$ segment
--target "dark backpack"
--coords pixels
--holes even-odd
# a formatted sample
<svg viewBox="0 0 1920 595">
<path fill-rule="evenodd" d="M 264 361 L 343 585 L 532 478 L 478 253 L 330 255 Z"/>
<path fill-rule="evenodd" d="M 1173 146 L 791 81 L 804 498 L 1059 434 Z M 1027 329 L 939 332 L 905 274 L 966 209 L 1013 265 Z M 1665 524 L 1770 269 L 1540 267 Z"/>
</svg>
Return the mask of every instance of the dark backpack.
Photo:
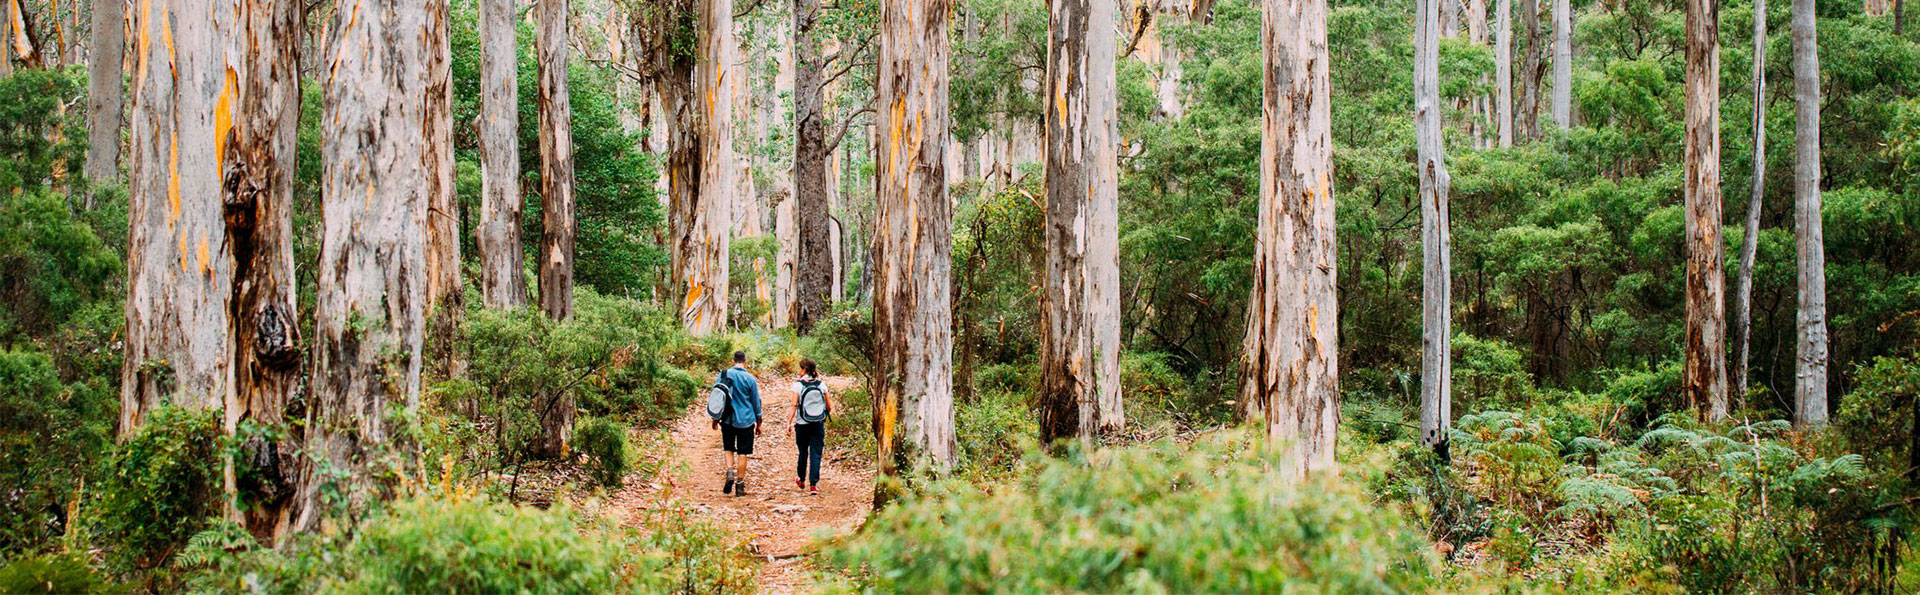
<svg viewBox="0 0 1920 595">
<path fill-rule="evenodd" d="M 799 382 L 802 386 L 798 415 L 800 419 L 808 423 L 822 423 L 830 417 L 830 406 L 820 380 L 803 380 Z"/>
<path fill-rule="evenodd" d="M 729 421 L 734 417 L 733 394 L 733 386 L 726 373 L 722 372 L 714 384 L 709 390 L 706 408 L 710 416 L 716 421 L 732 423 Z"/>
</svg>

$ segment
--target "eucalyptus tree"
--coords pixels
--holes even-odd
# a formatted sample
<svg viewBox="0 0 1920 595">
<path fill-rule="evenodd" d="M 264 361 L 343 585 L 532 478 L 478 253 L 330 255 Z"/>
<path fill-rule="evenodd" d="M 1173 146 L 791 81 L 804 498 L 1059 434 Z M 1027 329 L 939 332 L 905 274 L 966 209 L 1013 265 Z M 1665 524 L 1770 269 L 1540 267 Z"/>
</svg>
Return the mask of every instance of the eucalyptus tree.
<svg viewBox="0 0 1920 595">
<path fill-rule="evenodd" d="M 1815 2 L 1811 0 L 1792 0 L 1791 14 L 1796 132 L 1794 182 L 1798 290 L 1796 311 L 1795 424 L 1804 427 L 1818 427 L 1827 423 L 1827 373 L 1829 362 L 1821 188 L 1821 96 Z"/>
<path fill-rule="evenodd" d="M 1719 158 L 1720 152 L 1719 117 L 1718 0 L 1686 0 L 1684 39 L 1685 77 L 1685 137 L 1683 142 L 1686 264 L 1685 279 L 1685 359 L 1681 387 L 1690 405 L 1699 408 L 1702 419 L 1718 422 L 1728 416 L 1725 351 L 1724 286 Z"/>
<path fill-rule="evenodd" d="M 1416 139 L 1416 161 L 1421 213 L 1423 268 L 1423 348 L 1420 419 L 1421 441 L 1446 459 L 1451 421 L 1451 291 L 1448 207 L 1449 178 L 1444 159 L 1443 125 L 1438 76 L 1441 0 L 1419 0 L 1416 4 L 1414 44 L 1414 119 Z"/>
</svg>

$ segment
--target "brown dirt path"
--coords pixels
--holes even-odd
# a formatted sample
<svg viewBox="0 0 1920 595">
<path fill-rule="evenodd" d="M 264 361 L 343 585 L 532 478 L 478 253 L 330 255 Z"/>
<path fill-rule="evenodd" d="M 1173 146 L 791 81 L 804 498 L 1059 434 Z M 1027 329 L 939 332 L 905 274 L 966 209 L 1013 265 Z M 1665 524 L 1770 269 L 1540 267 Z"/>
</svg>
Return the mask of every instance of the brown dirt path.
<svg viewBox="0 0 1920 595">
<path fill-rule="evenodd" d="M 622 522 L 632 524 L 642 510 L 664 498 L 673 499 L 725 524 L 748 541 L 750 551 L 761 560 L 757 582 L 761 593 L 807 593 L 810 546 L 816 532 L 837 533 L 854 530 L 870 513 L 874 473 L 870 467 L 848 459 L 844 450 L 836 447 L 836 437 L 829 434 L 821 471 L 820 494 L 812 497 L 794 485 L 797 450 L 791 431 L 794 376 L 762 375 L 759 382 L 766 413 L 750 464 L 748 496 L 738 497 L 722 493 L 726 454 L 720 450 L 720 436 L 700 403 L 690 403 L 688 414 L 678 421 L 671 432 L 675 451 L 655 481 L 631 487 L 614 496 L 614 515 Z M 837 394 L 858 385 L 856 378 L 825 377 L 829 390 Z"/>
</svg>

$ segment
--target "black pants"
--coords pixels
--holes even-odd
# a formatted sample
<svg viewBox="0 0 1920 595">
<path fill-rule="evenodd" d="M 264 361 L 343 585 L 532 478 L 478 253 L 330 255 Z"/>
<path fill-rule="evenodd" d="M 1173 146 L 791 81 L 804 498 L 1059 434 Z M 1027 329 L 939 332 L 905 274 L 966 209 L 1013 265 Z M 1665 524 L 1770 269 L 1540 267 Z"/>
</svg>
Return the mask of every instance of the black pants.
<svg viewBox="0 0 1920 595">
<path fill-rule="evenodd" d="M 796 465 L 796 475 L 810 486 L 817 486 L 820 475 L 820 468 L 824 445 L 824 423 L 811 423 L 795 425 L 794 432 L 798 455 Z"/>
</svg>

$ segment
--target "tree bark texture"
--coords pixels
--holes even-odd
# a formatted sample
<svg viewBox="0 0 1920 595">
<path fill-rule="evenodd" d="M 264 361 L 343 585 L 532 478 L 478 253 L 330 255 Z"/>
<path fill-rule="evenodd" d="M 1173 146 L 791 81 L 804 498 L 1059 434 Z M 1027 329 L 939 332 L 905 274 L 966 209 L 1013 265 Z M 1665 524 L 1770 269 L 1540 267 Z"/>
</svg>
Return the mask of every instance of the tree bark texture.
<svg viewBox="0 0 1920 595">
<path fill-rule="evenodd" d="M 820 8 L 820 0 L 795 0 L 793 20 L 794 89 L 793 94 L 795 127 L 793 175 L 794 222 L 797 228 L 798 244 L 795 256 L 797 301 L 794 323 L 797 332 L 804 334 L 830 315 L 833 275 L 828 170 L 834 148 L 828 141 L 829 130 L 825 119 L 823 71 L 825 67 L 817 25 Z"/>
<path fill-rule="evenodd" d="M 152 410 L 166 403 L 199 408 L 222 408 L 233 399 L 233 338 L 229 321 L 234 272 L 223 212 L 221 167 L 238 100 L 237 70 L 229 67 L 220 45 L 225 35 L 204 3 L 188 0 L 145 1 L 134 16 L 136 59 L 132 129 L 125 346 L 119 435 L 128 437 Z"/>
<path fill-rule="evenodd" d="M 420 388 L 426 292 L 426 219 L 431 198 L 429 187 L 421 182 L 433 176 L 438 158 L 428 157 L 430 102 L 422 100 L 434 91 L 432 68 L 445 41 L 445 3 L 434 0 L 406 0 L 377 5 L 361 1 L 340 7 L 329 30 L 322 136 L 322 228 L 311 374 L 314 391 L 308 418 L 308 454 L 315 460 L 305 470 L 294 528 L 303 532 L 315 528 L 330 502 L 344 504 L 351 514 L 362 510 L 375 489 L 376 469 L 406 461 L 386 420 L 391 407 L 417 408 Z M 324 496 L 331 491 L 341 495 L 343 503 Z"/>
<path fill-rule="evenodd" d="M 478 225 L 475 232 L 480 264 L 480 293 L 485 306 L 491 308 L 515 308 L 526 304 L 527 296 L 522 262 L 521 217 L 522 207 L 518 128 L 519 124 L 515 19 L 517 15 L 516 0 L 480 0 L 481 96 L 480 138 L 482 194 Z"/>
<path fill-rule="evenodd" d="M 564 320 L 572 316 L 573 306 L 575 239 L 573 148 L 568 80 L 569 0 L 536 0 L 539 13 L 536 43 L 539 91 L 538 104 L 543 229 L 539 266 L 539 291 L 542 310 L 553 320 Z"/>
<path fill-rule="evenodd" d="M 1046 208 L 1044 233 L 1045 259 L 1041 292 L 1042 344 L 1041 432 L 1043 444 L 1072 437 L 1091 447 L 1100 430 L 1116 430 L 1124 424 L 1119 377 L 1120 323 L 1119 317 L 1117 125 L 1115 0 L 1051 0 L 1045 114 L 1046 136 Z"/>
<path fill-rule="evenodd" d="M 1796 317 L 1795 422 L 1800 427 L 1817 427 L 1825 425 L 1828 419 L 1827 376 L 1829 361 L 1822 220 L 1820 124 L 1821 94 L 1815 4 L 1812 0 L 1793 0 L 1791 7 L 1796 130 L 1794 182 L 1798 293 Z"/>
<path fill-rule="evenodd" d="M 295 152 L 301 99 L 298 69 L 304 6 L 295 0 L 259 0 L 237 3 L 241 44 L 228 44 L 228 59 L 238 73 L 238 110 L 224 143 L 222 195 L 234 269 L 231 322 L 234 338 L 235 399 L 226 412 L 226 430 L 232 435 L 243 420 L 287 428 L 288 435 L 277 443 L 254 437 L 242 445 L 242 456 L 254 470 L 249 481 L 236 486 L 244 506 L 244 524 L 255 535 L 270 543 L 289 533 L 295 481 L 300 471 L 298 423 L 306 411 L 294 408 L 301 381 L 298 313 L 293 238 Z"/>
<path fill-rule="evenodd" d="M 1494 59 L 1496 76 L 1495 123 L 1499 147 L 1505 148 L 1513 146 L 1514 133 L 1513 100 L 1512 27 L 1512 0 L 1496 0 L 1496 15 Z"/>
<path fill-rule="evenodd" d="M 1572 126 L 1571 113 L 1571 76 L 1573 56 L 1572 47 L 1572 32 L 1573 24 L 1571 7 L 1569 0 L 1553 0 L 1554 37 L 1551 106 L 1551 116 L 1557 126 L 1564 129 Z"/>
<path fill-rule="evenodd" d="M 692 125 L 679 140 L 691 143 L 690 153 L 679 157 L 693 159 L 691 168 L 685 164 L 673 169 L 674 183 L 687 182 L 686 192 L 675 191 L 676 208 L 672 214 L 683 227 L 676 234 L 675 273 L 682 285 L 680 315 L 683 326 L 696 337 L 723 331 L 727 325 L 732 207 L 731 193 L 735 188 L 732 83 L 726 77 L 736 49 L 732 32 L 732 0 L 697 0 L 698 35 L 697 58 L 693 66 L 687 117 Z"/>
<path fill-rule="evenodd" d="M 427 218 L 427 289 L 430 342 L 435 351 L 427 356 L 433 378 L 456 378 L 465 376 L 465 366 L 458 339 L 465 311 L 462 269 L 460 209 L 455 193 L 452 129 L 452 56 L 446 21 L 430 24 L 443 30 L 437 34 L 439 46 L 430 50 L 433 61 L 429 65 L 427 94 L 422 98 L 429 104 L 422 158 L 427 160 L 428 213 Z M 447 14 L 447 0 L 430 0 L 430 11 L 435 14 Z"/>
<path fill-rule="evenodd" d="M 1334 444 L 1338 416 L 1336 262 L 1330 103 L 1331 98 L 1325 0 L 1261 0 L 1264 99 L 1259 217 L 1245 347 L 1247 366 L 1240 400 L 1246 414 L 1263 425 L 1269 438 L 1288 453 L 1278 476 L 1293 480 L 1314 471 L 1334 470 Z"/>
<path fill-rule="evenodd" d="M 1518 109 L 1517 135 L 1522 139 L 1531 140 L 1539 137 L 1540 87 L 1545 68 L 1543 39 L 1538 9 L 1540 0 L 1521 0 L 1521 17 L 1526 30 L 1526 48 L 1522 65 Z"/>
<path fill-rule="evenodd" d="M 1719 163 L 1719 62 L 1717 54 L 1718 0 L 1686 0 L 1685 49 L 1685 91 L 1684 189 L 1686 217 L 1685 234 L 1687 249 L 1685 355 L 1682 388 L 1690 405 L 1699 408 L 1703 419 L 1717 422 L 1729 415 L 1726 384 L 1723 249 Z"/>
<path fill-rule="evenodd" d="M 95 24 L 91 31 L 88 66 L 89 80 L 89 109 L 88 114 L 89 146 L 83 171 L 91 180 L 102 181 L 117 179 L 119 171 L 125 87 L 124 56 L 126 49 L 125 29 L 123 23 L 126 12 L 126 0 L 92 0 L 92 20 Z"/>
<path fill-rule="evenodd" d="M 1450 251 L 1448 197 L 1450 182 L 1444 159 L 1442 107 L 1439 89 L 1439 15 L 1444 0 L 1419 0 L 1416 5 L 1414 63 L 1414 116 L 1419 189 L 1421 204 L 1423 268 L 1423 354 L 1421 382 L 1420 429 L 1422 443 L 1445 455 L 1451 426 L 1451 384 Z"/>
<path fill-rule="evenodd" d="M 1752 159 L 1749 201 L 1747 205 L 1739 268 L 1733 305 L 1735 310 L 1732 322 L 1732 338 L 1729 371 L 1730 395 L 1740 403 L 1745 403 L 1748 385 L 1753 270 L 1757 252 L 1757 244 L 1765 185 L 1766 160 L 1765 99 L 1765 53 L 1767 33 L 1766 0 L 1754 0 L 1753 49 L 1751 74 L 1752 88 Z"/>
<path fill-rule="evenodd" d="M 939 471 L 951 466 L 956 450 L 952 392 L 951 211 L 944 167 L 949 146 L 948 0 L 884 0 L 879 4 L 878 103 L 881 113 L 876 146 L 876 219 L 869 264 L 873 269 L 876 382 L 874 418 L 880 473 L 895 477 L 912 465 L 928 465 Z M 876 491 L 876 506 L 885 504 L 890 495 L 884 487 Z"/>
</svg>

